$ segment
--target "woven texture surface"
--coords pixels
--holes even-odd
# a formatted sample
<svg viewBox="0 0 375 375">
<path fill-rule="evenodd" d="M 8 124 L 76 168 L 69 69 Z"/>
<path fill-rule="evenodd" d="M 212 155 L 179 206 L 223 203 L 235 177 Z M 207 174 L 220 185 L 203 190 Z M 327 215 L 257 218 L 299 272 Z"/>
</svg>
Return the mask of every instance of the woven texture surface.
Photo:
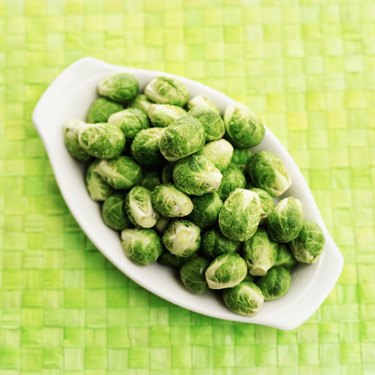
<svg viewBox="0 0 375 375">
<path fill-rule="evenodd" d="M 375 39 L 375 3 L 371 0 L 295 0 L 275 1 L 239 0 L 144 1 L 58 0 L 42 1 L 0 0 L 0 371 L 1 375 L 30 374 L 109 374 L 154 375 L 265 374 L 375 374 Z M 320 309 L 302 327 L 290 332 L 217 320 L 195 314 L 157 298 L 130 281 L 105 260 L 86 238 L 70 214 L 57 188 L 45 151 L 31 123 L 31 111 L 51 80 L 76 59 L 89 55 L 116 64 L 166 71 L 198 80 L 248 104 L 265 118 L 271 128 L 291 152 L 308 181 L 330 231 L 344 255 L 345 267 L 338 284 Z"/>
</svg>

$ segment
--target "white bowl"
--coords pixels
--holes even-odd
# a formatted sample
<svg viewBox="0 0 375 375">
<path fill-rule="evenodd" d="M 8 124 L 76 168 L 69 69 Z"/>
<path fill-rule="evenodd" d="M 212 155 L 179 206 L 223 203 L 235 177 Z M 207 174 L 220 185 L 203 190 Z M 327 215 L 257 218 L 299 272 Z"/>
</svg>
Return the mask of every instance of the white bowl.
<svg viewBox="0 0 375 375">
<path fill-rule="evenodd" d="M 301 265 L 293 273 L 292 286 L 287 294 L 279 300 L 266 302 L 258 314 L 253 317 L 244 317 L 233 313 L 226 308 L 218 296 L 211 293 L 201 296 L 192 294 L 185 290 L 177 280 L 173 272 L 167 267 L 156 264 L 145 267 L 138 266 L 129 261 L 122 250 L 118 233 L 105 226 L 101 218 L 99 205 L 90 199 L 85 186 L 82 165 L 72 158 L 66 150 L 63 139 L 63 127 L 65 122 L 74 118 L 85 119 L 88 108 L 96 96 L 96 87 L 99 80 L 108 75 L 119 72 L 129 72 L 138 79 L 141 89 L 153 78 L 162 74 L 180 79 L 188 88 L 191 95 L 204 95 L 213 101 L 222 111 L 233 100 L 221 93 L 200 83 L 170 74 L 152 71 L 116 66 L 88 57 L 79 60 L 63 71 L 51 84 L 38 102 L 33 114 L 33 121 L 45 146 L 59 187 L 67 205 L 78 223 L 89 238 L 108 260 L 135 282 L 151 292 L 179 306 L 204 315 L 222 319 L 264 325 L 289 330 L 298 326 L 308 319 L 319 307 L 334 286 L 341 272 L 343 265 L 343 257 L 328 232 L 310 190 L 296 164 L 287 151 L 268 128 L 263 142 L 255 150 L 269 150 L 279 155 L 285 163 L 293 182 L 292 186 L 286 194 L 294 196 L 302 201 L 306 218 L 317 222 L 323 230 L 326 240 L 325 250 L 317 264 L 307 266 Z"/>
</svg>

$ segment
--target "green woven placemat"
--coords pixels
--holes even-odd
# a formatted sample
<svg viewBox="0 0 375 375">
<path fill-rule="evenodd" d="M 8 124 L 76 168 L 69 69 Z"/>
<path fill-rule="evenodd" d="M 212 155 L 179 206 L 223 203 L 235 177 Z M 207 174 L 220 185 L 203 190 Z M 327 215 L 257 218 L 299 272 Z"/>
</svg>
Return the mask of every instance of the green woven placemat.
<svg viewBox="0 0 375 375">
<path fill-rule="evenodd" d="M 371 0 L 270 0 L 112 1 L 92 0 L 56 0 L 44 1 L 0 0 L 0 311 L 0 374 L 109 374 L 154 375 L 183 374 L 201 375 L 302 374 L 375 374 L 375 369 L 375 3 Z M 172 72 L 198 80 L 248 104 L 263 117 L 292 154 L 309 182 L 327 225 L 345 257 L 345 267 L 339 283 L 319 310 L 302 327 L 290 332 L 217 320 L 195 314 L 157 298 L 131 282 L 104 259 L 85 237 L 71 216 L 57 188 L 45 151 L 31 123 L 31 113 L 39 97 L 54 77 L 67 65 L 86 54 L 117 64 Z"/>
</svg>

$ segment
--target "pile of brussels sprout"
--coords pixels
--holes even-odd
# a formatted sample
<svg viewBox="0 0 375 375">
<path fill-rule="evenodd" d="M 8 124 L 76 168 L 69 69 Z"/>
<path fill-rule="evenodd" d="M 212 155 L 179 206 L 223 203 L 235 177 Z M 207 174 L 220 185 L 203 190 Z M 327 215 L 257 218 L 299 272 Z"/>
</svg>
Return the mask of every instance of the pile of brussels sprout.
<svg viewBox="0 0 375 375">
<path fill-rule="evenodd" d="M 291 273 L 298 262 L 309 264 L 316 262 L 324 247 L 324 236 L 318 224 L 305 220 L 301 201 L 292 197 L 279 198 L 291 187 L 291 180 L 283 161 L 276 155 L 267 151 L 252 153 L 251 148 L 262 142 L 265 132 L 264 125 L 244 104 L 238 103 L 229 104 L 222 115 L 214 103 L 204 96 L 190 97 L 187 89 L 183 83 L 173 78 L 161 76 L 149 81 L 141 95 L 137 79 L 126 72 L 104 78 L 98 85 L 98 97 L 89 108 L 86 121 L 72 120 L 65 125 L 64 136 L 67 149 L 75 159 L 87 163 L 86 176 L 87 191 L 92 199 L 102 203 L 101 210 L 104 224 L 121 233 L 122 246 L 127 258 L 139 265 L 147 265 L 155 262 L 175 268 L 178 272 L 182 283 L 189 292 L 200 294 L 206 293 L 209 289 L 222 291 L 223 300 L 229 309 L 238 314 L 249 316 L 256 314 L 266 300 L 274 300 L 286 294 L 291 284 Z"/>
</svg>

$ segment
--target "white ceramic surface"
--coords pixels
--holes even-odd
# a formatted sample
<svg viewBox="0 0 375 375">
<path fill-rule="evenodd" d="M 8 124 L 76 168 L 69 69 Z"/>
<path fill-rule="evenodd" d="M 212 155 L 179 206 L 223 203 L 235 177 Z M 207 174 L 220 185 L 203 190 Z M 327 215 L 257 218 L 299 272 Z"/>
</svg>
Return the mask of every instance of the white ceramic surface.
<svg viewBox="0 0 375 375">
<path fill-rule="evenodd" d="M 317 310 L 334 286 L 341 272 L 343 265 L 343 257 L 329 234 L 310 191 L 300 171 L 290 155 L 269 129 L 267 129 L 265 139 L 255 150 L 269 150 L 279 155 L 285 163 L 293 181 L 292 186 L 285 195 L 293 195 L 302 201 L 306 218 L 317 222 L 323 229 L 326 239 L 326 246 L 318 263 L 308 266 L 300 265 L 293 274 L 292 286 L 286 296 L 278 300 L 266 302 L 259 313 L 254 317 L 243 317 L 230 312 L 216 295 L 209 293 L 203 296 L 197 296 L 186 291 L 176 279 L 172 271 L 167 267 L 156 264 L 145 267 L 138 266 L 129 261 L 123 253 L 118 234 L 104 225 L 100 215 L 99 205 L 90 199 L 85 187 L 82 165 L 73 159 L 66 150 L 63 140 L 63 126 L 66 121 L 75 118 L 84 119 L 90 104 L 96 96 L 96 86 L 99 80 L 105 76 L 119 72 L 129 72 L 139 80 L 141 89 L 154 77 L 162 74 L 177 78 L 186 84 L 192 97 L 201 94 L 207 96 L 223 110 L 232 100 L 223 94 L 200 83 L 170 74 L 111 65 L 95 59 L 87 57 L 79 60 L 63 71 L 51 84 L 38 102 L 33 114 L 33 121 L 45 146 L 61 192 L 70 210 L 82 229 L 104 256 L 126 275 L 137 283 L 151 292 L 175 304 L 198 313 L 222 319 L 270 326 L 286 330 L 295 328 L 303 323 Z"/>
</svg>

